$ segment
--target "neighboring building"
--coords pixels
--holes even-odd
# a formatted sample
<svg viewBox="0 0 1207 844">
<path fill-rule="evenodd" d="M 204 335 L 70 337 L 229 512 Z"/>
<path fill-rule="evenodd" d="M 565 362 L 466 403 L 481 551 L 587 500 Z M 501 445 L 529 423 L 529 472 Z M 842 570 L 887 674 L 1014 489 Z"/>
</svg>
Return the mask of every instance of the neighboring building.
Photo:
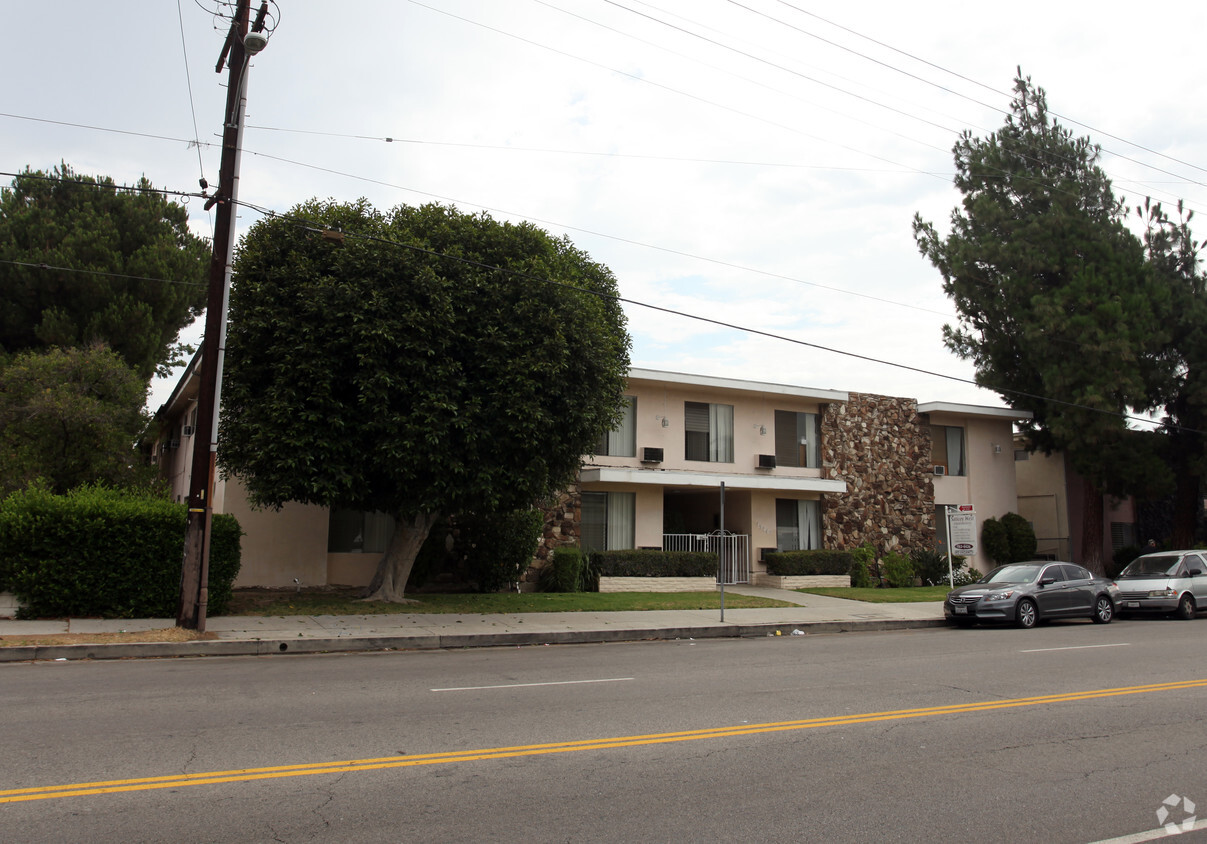
<svg viewBox="0 0 1207 844">
<path fill-rule="evenodd" d="M 1085 502 L 1083 479 L 1072 467 L 1064 451 L 1049 455 L 1028 451 L 1026 439 L 1019 435 L 1013 442 L 1018 491 L 1018 513 L 1031 522 L 1037 537 L 1037 555 L 1043 558 L 1076 561 L 1081 559 L 1084 544 L 1082 530 Z M 1120 548 L 1140 545 L 1149 538 L 1138 536 L 1136 504 L 1133 498 L 1113 499 L 1107 496 L 1103 503 L 1103 527 L 1102 548 L 1107 559 Z"/>
<path fill-rule="evenodd" d="M 625 418 L 584 460 L 579 480 L 550 504 L 538 560 L 563 544 L 595 548 L 725 549 L 730 581 L 757 581 L 764 551 L 809 548 L 850 549 L 869 541 L 881 552 L 934 547 L 944 537 L 944 505 L 973 504 L 979 519 L 1002 516 L 1016 506 L 1015 474 L 1009 446 L 1017 411 L 947 403 L 919 404 L 911 399 L 632 368 L 629 378 Z M 278 511 L 253 511 L 240 484 L 218 480 L 214 509 L 236 515 L 246 531 L 239 585 L 367 584 L 393 527 L 389 517 L 291 504 Z M 188 420 L 195 407 L 197 358 L 158 415 L 165 430 L 152 451 L 177 500 L 185 500 L 193 444 Z M 720 536 L 723 483 L 725 537 Z M 973 564 L 985 570 L 989 563 L 978 555 Z"/>
</svg>

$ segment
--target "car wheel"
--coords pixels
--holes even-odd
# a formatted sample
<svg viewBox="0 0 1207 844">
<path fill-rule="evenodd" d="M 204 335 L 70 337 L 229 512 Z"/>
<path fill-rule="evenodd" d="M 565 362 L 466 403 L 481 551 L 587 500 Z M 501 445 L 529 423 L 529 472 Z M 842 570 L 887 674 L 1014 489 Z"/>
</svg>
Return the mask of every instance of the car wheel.
<svg viewBox="0 0 1207 844">
<path fill-rule="evenodd" d="M 1105 595 L 1100 595 L 1096 600 L 1092 619 L 1095 623 L 1106 624 L 1112 621 L 1114 614 L 1114 606 L 1109 596 Z"/>
<path fill-rule="evenodd" d="M 1029 599 L 1023 599 L 1018 602 L 1016 613 L 1016 626 L 1027 629 L 1034 627 L 1039 620 L 1037 608 L 1034 602 Z"/>
<path fill-rule="evenodd" d="M 1184 594 L 1179 601 L 1176 612 L 1176 617 L 1185 620 L 1191 620 L 1196 617 L 1197 609 L 1194 599 L 1190 594 Z"/>
</svg>

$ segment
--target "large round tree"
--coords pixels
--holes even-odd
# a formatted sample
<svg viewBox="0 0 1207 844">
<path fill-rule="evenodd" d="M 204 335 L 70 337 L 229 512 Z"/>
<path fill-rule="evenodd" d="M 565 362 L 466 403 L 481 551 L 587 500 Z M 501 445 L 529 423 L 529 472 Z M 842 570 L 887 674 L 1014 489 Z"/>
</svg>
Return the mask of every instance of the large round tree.
<svg viewBox="0 0 1207 844">
<path fill-rule="evenodd" d="M 573 479 L 583 454 L 616 422 L 627 373 L 629 340 L 612 273 L 567 242 L 526 223 L 511 224 L 437 205 L 377 212 L 364 201 L 353 204 L 311 201 L 284 217 L 254 225 L 240 245 L 231 300 L 219 452 L 222 469 L 245 483 L 253 502 L 272 507 L 291 501 L 393 514 L 397 527 L 370 589 L 371 599 L 400 600 L 417 551 L 437 518 L 448 513 L 525 508 Z"/>
</svg>

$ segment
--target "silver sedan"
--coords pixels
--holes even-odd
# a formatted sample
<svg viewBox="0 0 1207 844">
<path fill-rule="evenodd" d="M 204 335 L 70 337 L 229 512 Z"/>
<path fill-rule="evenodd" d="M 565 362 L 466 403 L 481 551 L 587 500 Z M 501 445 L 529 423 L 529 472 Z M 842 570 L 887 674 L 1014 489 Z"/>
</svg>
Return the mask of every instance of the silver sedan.
<svg viewBox="0 0 1207 844">
<path fill-rule="evenodd" d="M 1057 618 L 1088 617 L 1096 623 L 1109 623 L 1114 617 L 1118 599 L 1118 588 L 1113 581 L 1093 574 L 1082 566 L 1066 562 L 1032 561 L 998 567 L 973 584 L 950 591 L 944 602 L 945 617 L 951 622 L 963 626 L 969 626 L 979 621 L 1011 622 L 1022 628 L 1030 628 L 1039 622 Z"/>
</svg>

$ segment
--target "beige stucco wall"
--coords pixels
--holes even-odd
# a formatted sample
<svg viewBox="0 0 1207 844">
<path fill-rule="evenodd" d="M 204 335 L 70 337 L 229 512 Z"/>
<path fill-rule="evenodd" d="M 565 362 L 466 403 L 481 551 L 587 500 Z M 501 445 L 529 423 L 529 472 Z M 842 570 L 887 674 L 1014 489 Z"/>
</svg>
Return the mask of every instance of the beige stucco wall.
<svg viewBox="0 0 1207 844">
<path fill-rule="evenodd" d="M 234 586 L 290 587 L 294 585 L 294 577 L 304 586 L 328 584 L 327 561 L 328 509 L 311 505 L 287 504 L 280 511 L 252 509 L 242 486 L 233 481 L 219 481 L 217 486 L 225 488 L 224 502 L 221 511 L 236 516 L 245 532 L 242 542 L 242 567 Z"/>
<path fill-rule="evenodd" d="M 641 462 L 644 447 L 663 448 L 664 457 L 659 469 L 679 471 L 754 473 L 759 454 L 775 454 L 774 415 L 775 410 L 819 413 L 819 401 L 794 396 L 738 391 L 705 386 L 670 384 L 632 379 L 624 394 L 636 397 L 636 456 L 631 458 L 593 455 L 586 458 L 584 465 L 641 468 L 646 465 Z M 734 459 L 732 463 L 716 463 L 685 460 L 684 406 L 687 401 L 733 405 L 734 409 Z M 821 470 L 794 467 L 776 467 L 773 471 L 776 476 L 820 478 Z"/>
<path fill-rule="evenodd" d="M 977 516 L 978 552 L 971 562 L 978 570 L 987 571 L 994 565 L 981 548 L 979 540 L 980 530 L 987 518 L 1000 518 L 1008 512 L 1016 511 L 1018 497 L 1013 454 L 1013 423 L 1007 419 L 986 419 L 934 412 L 930 414 L 930 424 L 963 427 L 965 432 L 966 475 L 934 477 L 935 505 L 973 504 Z"/>
<path fill-rule="evenodd" d="M 1063 455 L 1059 454 L 1050 456 L 1034 451 L 1026 459 L 1015 461 L 1018 499 L 1018 513 L 1032 523 L 1037 539 L 1037 553 L 1052 556 L 1058 559 L 1072 559 L 1068 513 L 1067 483 Z M 1022 448 L 1022 442 L 1016 442 L 1016 447 Z"/>
</svg>

